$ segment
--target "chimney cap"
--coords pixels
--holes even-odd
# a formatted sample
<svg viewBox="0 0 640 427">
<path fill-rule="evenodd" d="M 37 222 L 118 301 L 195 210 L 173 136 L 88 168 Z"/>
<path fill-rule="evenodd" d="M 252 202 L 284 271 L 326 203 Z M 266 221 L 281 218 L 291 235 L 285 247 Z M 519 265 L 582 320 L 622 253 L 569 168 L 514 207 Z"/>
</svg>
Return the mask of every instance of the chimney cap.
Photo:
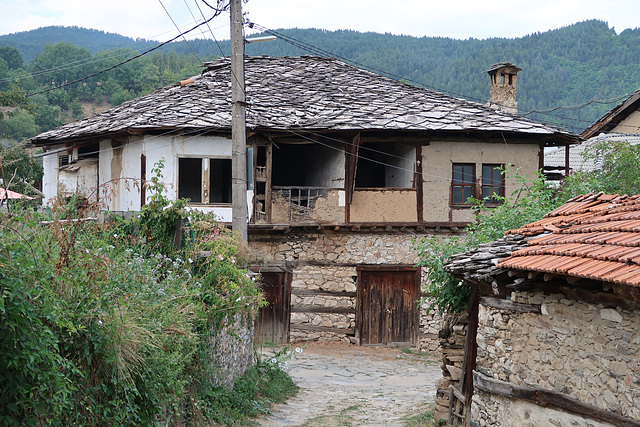
<svg viewBox="0 0 640 427">
<path fill-rule="evenodd" d="M 487 71 L 487 73 L 491 73 L 503 68 L 512 68 L 515 73 L 516 73 L 523 70 L 522 69 L 511 63 L 507 62 L 503 62 L 492 65 Z"/>
</svg>

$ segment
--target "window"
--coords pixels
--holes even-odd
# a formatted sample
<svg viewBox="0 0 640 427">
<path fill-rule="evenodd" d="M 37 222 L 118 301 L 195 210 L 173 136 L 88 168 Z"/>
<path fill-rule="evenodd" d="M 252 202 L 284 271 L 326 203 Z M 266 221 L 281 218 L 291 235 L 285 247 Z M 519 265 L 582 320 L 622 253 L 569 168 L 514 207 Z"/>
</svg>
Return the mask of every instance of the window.
<svg viewBox="0 0 640 427">
<path fill-rule="evenodd" d="M 228 204 L 232 203 L 231 189 L 231 159 L 225 158 L 179 158 L 178 165 L 178 198 L 189 198 L 191 203 L 216 204 Z"/>
<path fill-rule="evenodd" d="M 357 159 L 357 165 L 355 174 L 355 188 L 414 188 L 414 176 L 416 157 L 416 150 L 414 146 L 400 144 L 378 143 L 362 143 L 359 147 Z"/>
<path fill-rule="evenodd" d="M 468 200 L 470 197 L 474 197 L 475 177 L 475 164 L 471 164 L 453 163 L 452 180 L 452 204 L 457 205 L 469 205 Z"/>
<path fill-rule="evenodd" d="M 487 204 L 501 204 L 503 201 L 495 196 L 504 197 L 505 192 L 504 177 L 503 173 L 504 165 L 500 164 L 482 164 L 482 187 L 481 191 L 482 199 L 486 201 Z"/>
</svg>

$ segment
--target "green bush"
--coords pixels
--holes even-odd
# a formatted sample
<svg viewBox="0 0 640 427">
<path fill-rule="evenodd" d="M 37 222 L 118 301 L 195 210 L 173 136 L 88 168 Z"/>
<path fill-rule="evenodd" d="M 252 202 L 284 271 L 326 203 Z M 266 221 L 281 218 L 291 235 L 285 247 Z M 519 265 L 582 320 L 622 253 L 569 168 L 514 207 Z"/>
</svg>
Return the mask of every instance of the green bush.
<svg viewBox="0 0 640 427">
<path fill-rule="evenodd" d="M 0 219 L 0 376 L 3 384 L 16 385 L 0 389 L 0 425 L 154 425 L 160 419 L 172 423 L 184 422 L 193 426 L 210 422 L 210 373 L 205 355 L 208 334 L 217 328 L 226 317 L 240 313 L 250 317 L 263 301 L 258 287 L 239 266 L 243 251 L 235 236 L 202 217 L 209 226 L 194 227 L 193 238 L 183 249 L 171 246 L 173 234 L 159 232 L 151 246 L 145 238 L 133 238 L 142 225 L 134 219 L 118 219 L 106 224 L 83 221 L 91 208 L 72 200 L 53 213 L 55 221 L 46 225 L 35 224 L 28 215 L 4 214 Z M 256 367 L 259 373 L 246 373 L 251 377 L 228 393 L 229 406 L 240 408 L 231 416 L 254 412 L 258 404 L 240 405 L 245 394 L 261 394 L 250 383 L 268 383 L 272 380 L 255 380 L 267 374 Z M 148 214 L 157 217 L 171 208 L 158 204 L 148 208 Z M 206 260 L 195 256 L 204 248 L 215 254 Z"/>
</svg>

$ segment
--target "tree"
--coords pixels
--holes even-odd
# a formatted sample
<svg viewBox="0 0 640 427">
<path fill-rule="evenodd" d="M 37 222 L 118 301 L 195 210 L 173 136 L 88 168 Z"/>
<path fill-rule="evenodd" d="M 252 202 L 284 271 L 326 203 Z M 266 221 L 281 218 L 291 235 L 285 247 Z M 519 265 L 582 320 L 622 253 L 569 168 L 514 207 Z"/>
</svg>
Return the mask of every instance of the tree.
<svg viewBox="0 0 640 427">
<path fill-rule="evenodd" d="M 6 114 L 10 117 L 0 121 L 0 135 L 16 140 L 21 140 L 26 139 L 35 135 L 38 133 L 38 128 L 36 124 L 34 115 L 23 109 L 19 108 L 14 111 Z"/>
<path fill-rule="evenodd" d="M 10 190 L 29 195 L 33 195 L 39 193 L 34 186 L 43 178 L 43 170 L 42 165 L 32 159 L 27 151 L 22 144 L 17 143 L 10 146 L 1 148 L 0 151 L 0 173 L 1 171 L 5 181 L 2 187 L 7 186 Z"/>
<path fill-rule="evenodd" d="M 0 59 L 4 60 L 7 64 L 7 65 L 10 70 L 14 70 L 23 67 L 23 59 L 18 49 L 14 47 L 6 46 L 2 46 L 0 49 Z"/>
<path fill-rule="evenodd" d="M 69 43 L 64 43 L 46 44 L 43 52 L 35 56 L 30 65 L 30 72 L 41 72 L 36 78 L 40 85 L 55 86 L 73 81 L 86 76 L 90 74 L 94 71 L 94 67 L 90 61 L 91 55 L 89 51 L 75 46 Z"/>
</svg>

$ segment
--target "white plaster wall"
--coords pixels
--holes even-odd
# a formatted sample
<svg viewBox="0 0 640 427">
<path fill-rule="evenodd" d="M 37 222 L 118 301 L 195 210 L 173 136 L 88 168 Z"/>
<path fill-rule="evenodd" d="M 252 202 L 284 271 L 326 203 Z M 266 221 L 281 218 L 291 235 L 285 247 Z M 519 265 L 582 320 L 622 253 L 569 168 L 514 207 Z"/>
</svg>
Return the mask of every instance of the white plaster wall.
<svg viewBox="0 0 640 427">
<path fill-rule="evenodd" d="M 58 180 L 57 193 L 64 197 L 69 197 L 75 194 L 82 195 L 92 202 L 96 201 L 96 194 L 98 183 L 97 170 L 98 172 L 98 159 L 91 158 L 87 159 L 83 159 L 69 167 L 57 170 L 58 176 Z"/>
<path fill-rule="evenodd" d="M 450 188 L 453 163 L 476 163 L 476 178 L 481 179 L 481 168 L 482 164 L 494 163 L 511 164 L 514 171 L 519 168 L 522 175 L 531 176 L 538 170 L 538 153 L 539 147 L 535 144 L 512 144 L 506 143 L 456 142 L 433 141 L 427 146 L 423 147 L 424 215 L 424 220 L 428 222 L 435 221 L 469 222 L 474 220 L 474 214 L 468 209 L 450 209 Z M 506 183 L 506 195 L 510 196 L 517 188 L 515 180 L 509 178 Z"/>
<path fill-rule="evenodd" d="M 415 152 L 415 147 L 402 144 L 395 144 L 390 152 L 394 156 L 388 156 L 387 162 L 395 167 L 386 168 L 385 175 L 385 182 L 387 187 L 402 188 L 411 188 L 413 185 L 413 178 L 415 170 L 415 161 L 416 157 Z"/>
<path fill-rule="evenodd" d="M 106 191 L 101 192 L 102 200 L 107 210 L 124 211 L 140 209 L 140 193 L 141 157 L 143 153 L 146 157 L 146 175 L 148 181 L 154 176 L 152 170 L 162 159 L 164 163 L 161 182 L 165 185 L 165 196 L 173 200 L 177 199 L 178 157 L 192 157 L 227 158 L 231 157 L 231 140 L 223 137 L 188 136 L 154 136 L 148 135 L 143 137 L 137 136 L 130 136 L 122 149 L 121 169 L 113 165 L 120 163 L 113 158 L 117 150 L 112 147 L 111 140 L 102 140 L 100 146 L 101 151 L 99 177 L 101 184 L 112 180 L 111 184 L 104 186 Z M 230 207 L 221 207 L 193 204 L 188 208 L 216 214 L 222 222 L 232 222 L 232 211 Z M 146 196 L 148 201 L 152 193 L 147 189 Z"/>
<path fill-rule="evenodd" d="M 319 146 L 309 146 L 309 158 L 314 159 L 313 162 L 317 164 L 321 164 L 325 167 L 319 168 L 314 168 L 309 171 L 309 181 L 308 185 L 313 186 L 336 188 L 344 188 L 345 172 L 345 155 L 343 151 L 331 149 Z"/>
<path fill-rule="evenodd" d="M 55 197 L 57 196 L 58 168 L 58 154 L 52 154 L 43 157 L 43 192 L 45 196 L 42 201 L 43 206 L 51 206 Z M 52 151 L 61 147 L 62 146 L 51 147 Z"/>
<path fill-rule="evenodd" d="M 626 118 L 621 122 L 613 129 L 609 132 L 626 133 L 637 133 L 640 128 L 640 111 L 635 111 Z"/>
</svg>

